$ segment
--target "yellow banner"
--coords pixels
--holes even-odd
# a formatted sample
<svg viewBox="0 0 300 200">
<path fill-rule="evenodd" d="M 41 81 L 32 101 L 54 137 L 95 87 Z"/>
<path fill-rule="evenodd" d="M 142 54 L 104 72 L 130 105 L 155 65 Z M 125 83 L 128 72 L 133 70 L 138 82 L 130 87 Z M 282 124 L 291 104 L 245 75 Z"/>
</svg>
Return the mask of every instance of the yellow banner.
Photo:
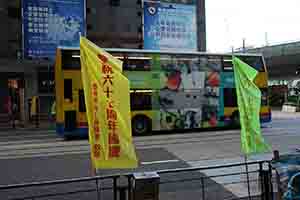
<svg viewBox="0 0 300 200">
<path fill-rule="evenodd" d="M 129 81 L 122 73 L 122 62 L 109 54 L 82 36 L 80 42 L 80 54 L 82 79 L 89 127 L 89 138 L 91 149 L 91 156 L 93 165 L 96 169 L 105 168 L 133 168 L 137 167 L 138 163 L 132 139 L 131 130 Z"/>
</svg>

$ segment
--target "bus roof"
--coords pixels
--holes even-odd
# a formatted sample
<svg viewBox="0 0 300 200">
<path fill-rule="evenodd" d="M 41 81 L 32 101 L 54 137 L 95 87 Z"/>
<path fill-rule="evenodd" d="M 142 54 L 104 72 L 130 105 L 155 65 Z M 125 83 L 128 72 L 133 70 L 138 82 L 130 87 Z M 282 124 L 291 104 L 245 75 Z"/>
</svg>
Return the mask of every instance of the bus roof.
<svg viewBox="0 0 300 200">
<path fill-rule="evenodd" d="M 196 55 L 202 55 L 221 56 L 232 56 L 232 53 L 212 53 L 208 52 L 192 51 L 182 51 L 156 50 L 152 50 L 136 49 L 132 49 L 114 48 L 103 48 L 105 51 L 119 53 L 125 52 L 130 53 L 152 53 L 171 54 L 177 54 Z M 262 54 L 260 53 L 234 53 L 234 55 L 239 56 L 262 56 Z M 57 48 L 65 50 L 80 50 L 80 48 L 72 47 L 58 46 Z"/>
</svg>

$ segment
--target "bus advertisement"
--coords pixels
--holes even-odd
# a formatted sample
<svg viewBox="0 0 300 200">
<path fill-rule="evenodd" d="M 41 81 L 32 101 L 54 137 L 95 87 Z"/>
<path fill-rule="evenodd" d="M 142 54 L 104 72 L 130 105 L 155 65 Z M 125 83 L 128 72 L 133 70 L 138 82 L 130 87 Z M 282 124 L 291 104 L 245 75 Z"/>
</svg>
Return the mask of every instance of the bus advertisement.
<svg viewBox="0 0 300 200">
<path fill-rule="evenodd" d="M 177 52 L 123 49 L 104 49 L 117 58 L 123 61 L 123 72 L 130 82 L 130 96 L 132 123 L 132 131 L 134 135 L 144 135 L 156 131 L 167 130 L 172 131 L 222 127 L 235 126 L 239 126 L 239 114 L 237 106 L 237 99 L 235 89 L 232 60 L 232 55 L 228 54 L 216 54 L 197 52 Z M 80 54 L 79 49 L 58 48 L 56 57 L 55 72 L 56 96 L 56 115 L 57 133 L 64 137 L 75 136 L 87 136 L 88 132 L 88 125 L 85 110 L 84 93 L 81 80 L 80 61 Z M 268 79 L 266 66 L 262 55 L 250 54 L 239 54 L 234 56 L 236 56 L 259 71 L 255 81 L 262 93 L 260 117 L 262 123 L 271 121 L 271 111 L 268 102 Z"/>
</svg>

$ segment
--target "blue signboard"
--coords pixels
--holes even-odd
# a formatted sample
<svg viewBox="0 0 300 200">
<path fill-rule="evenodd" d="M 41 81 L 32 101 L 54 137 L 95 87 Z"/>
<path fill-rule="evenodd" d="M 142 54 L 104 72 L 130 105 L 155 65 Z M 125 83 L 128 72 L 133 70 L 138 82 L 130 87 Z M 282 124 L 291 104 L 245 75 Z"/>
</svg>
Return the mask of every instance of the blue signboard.
<svg viewBox="0 0 300 200">
<path fill-rule="evenodd" d="M 188 50 L 193 51 L 197 50 L 197 36 L 196 13 L 196 6 L 194 5 L 179 4 L 158 2 L 157 3 L 149 2 L 144 2 L 144 49 L 167 50 Z"/>
<path fill-rule="evenodd" d="M 54 59 L 57 46 L 79 47 L 79 35 L 85 35 L 85 0 L 23 0 L 22 6 L 23 16 L 23 47 L 24 57 L 39 58 L 47 58 Z"/>
</svg>

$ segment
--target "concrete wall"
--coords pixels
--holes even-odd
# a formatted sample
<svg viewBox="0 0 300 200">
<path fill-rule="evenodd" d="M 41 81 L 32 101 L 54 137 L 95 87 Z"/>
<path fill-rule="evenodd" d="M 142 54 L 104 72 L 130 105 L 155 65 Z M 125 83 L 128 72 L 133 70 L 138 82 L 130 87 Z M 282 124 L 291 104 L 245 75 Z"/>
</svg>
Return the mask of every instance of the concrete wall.
<svg viewBox="0 0 300 200">
<path fill-rule="evenodd" d="M 205 0 L 198 0 L 197 3 L 197 16 L 198 40 L 198 50 L 201 51 L 206 51 L 206 21 L 205 4 Z"/>
<path fill-rule="evenodd" d="M 87 0 L 87 11 L 88 37 L 100 46 L 105 47 L 139 48 L 142 43 L 142 39 L 139 31 L 142 21 L 141 16 L 138 16 L 138 12 L 142 12 L 142 8 L 140 4 L 137 3 L 137 0 L 120 0 L 120 6 L 110 6 L 110 0 Z M 0 39 L 0 55 L 7 57 L 16 58 L 16 51 L 21 50 L 22 44 L 21 10 L 21 0 L 0 0 L 0 22 L 1 26 Z M 201 52 L 206 50 L 206 35 L 205 0 L 197 0 L 197 15 L 198 37 L 198 48 Z M 12 18 L 8 18 L 8 8 L 14 8 L 16 12 L 19 12 L 20 17 Z"/>
<path fill-rule="evenodd" d="M 29 110 L 28 105 L 28 99 L 35 95 L 41 95 L 37 93 L 38 89 L 37 76 L 37 69 L 41 64 L 37 63 L 27 62 L 21 62 L 8 59 L 0 59 L 0 75 L 1 81 L 0 86 L 1 94 L 2 96 L 6 96 L 5 90 L 6 91 L 8 91 L 7 87 L 8 83 L 8 81 L 7 83 L 8 78 L 17 78 L 24 79 L 25 86 L 25 90 L 24 94 L 25 98 L 25 102 L 24 102 L 26 118 L 29 116 L 27 114 Z M 4 111 L 0 109 L 0 113 Z"/>
<path fill-rule="evenodd" d="M 110 6 L 110 0 L 86 0 L 87 8 L 87 21 L 88 27 L 87 34 L 90 39 L 99 45 L 103 47 L 137 48 L 139 48 L 142 43 L 141 33 L 139 31 L 142 21 L 142 14 L 140 17 L 137 13 L 142 12 L 142 5 L 137 3 L 137 0 L 120 0 L 120 6 Z M 17 56 L 17 51 L 21 51 L 22 45 L 21 9 L 21 0 L 0 0 L 0 22 L 1 26 L 0 39 L 0 53 L 1 57 L 10 57 L 15 60 Z M 205 0 L 198 0 L 196 5 L 197 9 L 198 42 L 198 48 L 201 52 L 206 50 L 206 45 Z M 12 8 L 20 15 L 13 18 L 8 18 L 8 8 Z"/>
<path fill-rule="evenodd" d="M 141 48 L 143 43 L 140 30 L 142 23 L 142 16 L 137 14 L 143 12 L 142 5 L 137 3 L 137 0 L 120 0 L 120 6 L 110 6 L 110 0 L 86 0 L 87 6 L 87 23 L 88 27 L 87 34 L 88 38 L 97 44 L 102 47 L 127 48 Z M 0 73 L 13 72 L 21 72 L 25 81 L 25 111 L 28 111 L 27 103 L 28 99 L 34 95 L 50 96 L 54 94 L 39 94 L 38 91 L 37 68 L 48 65 L 29 61 L 18 61 L 17 56 L 17 52 L 21 52 L 22 46 L 21 6 L 21 0 L 0 0 L 0 22 L 1 26 L 0 37 Z M 198 47 L 200 51 L 206 51 L 205 4 L 205 0 L 197 0 Z M 6 85 L 4 80 L 0 87 L 4 87 Z M 13 13 L 14 17 L 9 17 Z M 14 12 L 10 13 L 9 14 L 9 10 Z"/>
<path fill-rule="evenodd" d="M 102 47 L 129 48 L 138 48 L 142 42 L 138 34 L 138 29 L 141 24 L 141 17 L 137 16 L 138 11 L 141 11 L 141 5 L 138 5 L 136 0 L 120 1 L 120 6 L 111 6 L 108 0 L 97 1 L 87 1 L 87 25 L 92 28 L 88 30 L 88 37 L 97 44 Z"/>
<path fill-rule="evenodd" d="M 127 48 L 139 48 L 139 45 L 143 44 L 141 36 L 139 32 L 139 27 L 141 27 L 142 21 L 142 15 L 138 17 L 138 12 L 143 12 L 142 8 L 140 4 L 137 4 L 137 0 L 120 0 L 120 6 L 116 7 L 110 5 L 110 0 L 103 0 L 101 1 L 87 1 L 87 24 L 92 27 L 88 31 L 88 37 L 100 46 L 104 47 Z M 198 51 L 206 51 L 206 25 L 205 4 L 205 0 L 198 0 L 196 5 L 197 9 Z"/>
<path fill-rule="evenodd" d="M 8 1 L 6 0 L 0 0 L 0 22 L 1 26 L 0 39 L 0 57 L 7 57 L 8 55 L 7 46 L 8 48 L 8 34 L 9 36 L 8 27 L 8 17 L 7 13 Z"/>
</svg>

